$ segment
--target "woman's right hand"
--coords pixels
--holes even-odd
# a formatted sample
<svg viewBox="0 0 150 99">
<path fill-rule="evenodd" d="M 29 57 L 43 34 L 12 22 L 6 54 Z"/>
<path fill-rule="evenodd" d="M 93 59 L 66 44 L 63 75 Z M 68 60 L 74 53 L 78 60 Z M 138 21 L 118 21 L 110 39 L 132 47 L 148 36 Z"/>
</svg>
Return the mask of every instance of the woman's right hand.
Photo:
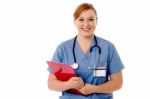
<svg viewBox="0 0 150 99">
<path fill-rule="evenodd" d="M 71 78 L 67 81 L 68 87 L 69 85 L 71 90 L 71 88 L 78 89 L 82 89 L 80 88 L 84 87 L 84 83 L 82 79 L 83 78 L 77 77 L 73 77 Z"/>
</svg>

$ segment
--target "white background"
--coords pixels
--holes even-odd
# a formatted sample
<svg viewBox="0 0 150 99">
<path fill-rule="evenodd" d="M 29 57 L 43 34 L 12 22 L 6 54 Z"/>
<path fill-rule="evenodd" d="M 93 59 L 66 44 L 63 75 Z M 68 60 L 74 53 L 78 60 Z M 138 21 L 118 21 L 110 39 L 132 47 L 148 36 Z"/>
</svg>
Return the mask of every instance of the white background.
<svg viewBox="0 0 150 99">
<path fill-rule="evenodd" d="M 75 8 L 82 2 L 89 2 L 93 4 L 97 10 L 99 20 L 95 34 L 104 38 L 114 43 L 126 68 L 123 70 L 124 78 L 124 84 L 122 89 L 118 91 L 114 92 L 115 99 L 150 99 L 149 93 L 150 83 L 149 77 L 150 73 L 149 66 L 150 68 L 150 44 L 147 43 L 150 42 L 150 35 L 149 37 L 150 29 L 150 6 L 149 0 L 52 0 L 1 0 L 0 3 L 0 99 L 53 99 L 58 99 L 58 96 L 62 93 L 51 91 L 47 88 L 47 80 L 48 74 L 46 60 L 50 60 L 52 56 L 57 45 L 61 42 L 68 39 L 74 37 L 77 33 L 75 26 L 74 26 L 72 14 L 73 14 Z"/>
</svg>

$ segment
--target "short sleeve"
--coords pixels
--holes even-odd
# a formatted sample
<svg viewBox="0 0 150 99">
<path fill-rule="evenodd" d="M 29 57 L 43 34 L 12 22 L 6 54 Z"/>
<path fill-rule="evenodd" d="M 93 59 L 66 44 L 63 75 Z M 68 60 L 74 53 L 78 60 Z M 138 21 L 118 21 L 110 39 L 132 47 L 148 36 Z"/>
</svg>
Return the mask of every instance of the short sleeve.
<svg viewBox="0 0 150 99">
<path fill-rule="evenodd" d="M 63 50 L 61 46 L 60 44 L 59 47 L 58 45 L 55 51 L 51 60 L 52 61 L 58 62 L 62 62 L 63 56 Z M 47 70 L 51 73 L 53 72 L 51 70 L 48 66 Z"/>
<path fill-rule="evenodd" d="M 124 66 L 117 51 L 114 45 L 112 44 L 110 44 L 109 49 L 109 55 L 108 59 L 109 73 L 110 75 L 117 72 L 121 71 L 124 67 Z"/>
<path fill-rule="evenodd" d="M 57 62 L 62 62 L 63 56 L 63 49 L 60 44 L 56 49 L 51 60 Z"/>
</svg>

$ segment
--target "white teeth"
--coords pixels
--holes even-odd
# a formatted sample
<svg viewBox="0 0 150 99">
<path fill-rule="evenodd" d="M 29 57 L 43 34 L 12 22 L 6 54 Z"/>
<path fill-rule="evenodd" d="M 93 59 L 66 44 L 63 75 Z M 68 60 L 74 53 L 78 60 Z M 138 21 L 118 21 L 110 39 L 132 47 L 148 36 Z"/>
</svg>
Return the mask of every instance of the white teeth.
<svg viewBox="0 0 150 99">
<path fill-rule="evenodd" d="M 90 29 L 86 28 L 82 30 L 87 31 Z"/>
</svg>

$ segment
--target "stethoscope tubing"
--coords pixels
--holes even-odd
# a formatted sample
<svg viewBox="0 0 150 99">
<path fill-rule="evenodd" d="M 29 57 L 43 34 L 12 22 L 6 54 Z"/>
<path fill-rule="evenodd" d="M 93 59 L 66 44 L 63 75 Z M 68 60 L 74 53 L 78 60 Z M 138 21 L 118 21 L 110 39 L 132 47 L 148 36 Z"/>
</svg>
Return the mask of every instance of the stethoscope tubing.
<svg viewBox="0 0 150 99">
<path fill-rule="evenodd" d="M 101 49 L 99 45 L 98 47 L 97 40 L 97 39 L 95 35 L 94 34 L 95 45 L 90 48 L 90 52 L 92 52 L 93 48 L 96 47 L 97 47 L 99 51 L 99 56 L 101 53 Z M 72 52 L 73 52 L 74 63 L 77 63 L 76 59 L 75 50 L 75 46 L 77 37 L 77 35 L 74 39 Z"/>
</svg>

